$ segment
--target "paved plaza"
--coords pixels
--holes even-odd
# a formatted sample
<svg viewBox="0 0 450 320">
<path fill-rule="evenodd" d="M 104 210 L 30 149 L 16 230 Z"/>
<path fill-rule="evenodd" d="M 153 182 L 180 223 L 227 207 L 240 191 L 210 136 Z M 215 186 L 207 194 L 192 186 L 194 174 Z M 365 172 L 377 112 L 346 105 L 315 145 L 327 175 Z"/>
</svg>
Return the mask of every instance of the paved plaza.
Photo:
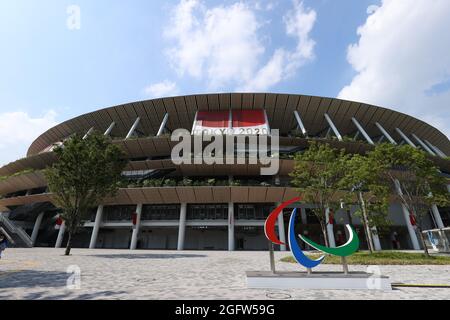
<svg viewBox="0 0 450 320">
<path fill-rule="evenodd" d="M 345 290 L 270 290 L 246 288 L 245 272 L 253 270 L 269 270 L 269 252 L 178 251 L 147 251 L 73 249 L 70 257 L 63 256 L 64 249 L 43 248 L 23 249 L 8 248 L 0 262 L 0 299 L 186 299 L 418 299 L 450 299 L 450 289 L 438 288 L 399 288 L 389 292 Z M 381 274 L 389 276 L 392 282 L 450 284 L 450 266 L 380 266 Z M 297 264 L 279 262 L 280 258 L 290 254 L 285 252 L 276 252 L 277 270 L 302 270 Z M 313 270 L 322 271 L 341 271 L 341 266 L 322 265 Z M 350 266 L 350 271 L 366 271 L 368 266 Z"/>
</svg>

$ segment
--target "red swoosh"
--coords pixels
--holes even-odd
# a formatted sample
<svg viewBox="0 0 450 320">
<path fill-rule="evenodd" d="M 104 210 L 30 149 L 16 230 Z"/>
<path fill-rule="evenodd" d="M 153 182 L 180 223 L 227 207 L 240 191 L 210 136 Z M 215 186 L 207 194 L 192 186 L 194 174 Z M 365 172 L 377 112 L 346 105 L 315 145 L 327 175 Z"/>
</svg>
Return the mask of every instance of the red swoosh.
<svg viewBox="0 0 450 320">
<path fill-rule="evenodd" d="M 302 199 L 300 197 L 296 197 L 283 203 L 272 211 L 269 215 L 265 222 L 264 226 L 264 230 L 266 237 L 267 238 L 271 241 L 276 244 L 282 245 L 286 244 L 284 242 L 280 241 L 275 233 L 275 226 L 277 219 L 277 218 L 284 208 L 295 202 L 299 201 Z"/>
</svg>

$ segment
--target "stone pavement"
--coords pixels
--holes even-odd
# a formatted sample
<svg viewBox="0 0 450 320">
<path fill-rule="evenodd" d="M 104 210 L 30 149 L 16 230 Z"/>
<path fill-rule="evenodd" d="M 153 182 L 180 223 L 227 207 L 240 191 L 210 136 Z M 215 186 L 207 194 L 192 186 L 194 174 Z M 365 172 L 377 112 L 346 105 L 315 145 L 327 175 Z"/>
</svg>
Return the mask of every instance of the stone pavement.
<svg viewBox="0 0 450 320">
<path fill-rule="evenodd" d="M 0 299 L 185 299 L 409 299 L 450 299 L 450 289 L 422 288 L 400 288 L 389 292 L 344 290 L 270 290 L 246 288 L 245 272 L 252 270 L 269 270 L 268 252 L 179 251 L 157 251 L 153 250 L 137 251 L 95 249 L 73 249 L 70 257 L 63 256 L 64 249 L 43 248 L 23 249 L 8 248 L 0 262 Z M 380 266 L 381 274 L 390 276 L 392 282 L 450 284 L 450 266 Z M 289 254 L 285 252 L 276 252 L 277 270 L 302 270 L 296 264 L 280 262 L 279 259 Z M 341 270 L 340 266 L 322 265 L 314 270 L 322 271 Z M 350 271 L 366 271 L 367 266 L 350 266 Z M 79 270 L 81 277 L 76 277 Z M 71 286 L 67 287 L 68 279 Z"/>
</svg>

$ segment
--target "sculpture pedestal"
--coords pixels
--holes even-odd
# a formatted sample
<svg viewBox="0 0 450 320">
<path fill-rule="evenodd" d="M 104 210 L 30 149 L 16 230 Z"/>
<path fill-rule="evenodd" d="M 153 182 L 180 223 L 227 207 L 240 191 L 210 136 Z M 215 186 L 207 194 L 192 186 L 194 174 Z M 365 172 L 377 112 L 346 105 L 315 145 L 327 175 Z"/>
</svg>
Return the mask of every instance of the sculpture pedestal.
<svg viewBox="0 0 450 320">
<path fill-rule="evenodd" d="M 363 272 L 351 272 L 347 274 L 336 272 L 314 272 L 310 274 L 303 272 L 287 272 L 281 271 L 274 273 L 267 271 L 246 271 L 247 287 L 250 288 L 281 289 L 322 289 L 333 290 L 337 289 L 372 290 L 392 290 L 391 283 L 388 276 L 381 276 Z"/>
</svg>

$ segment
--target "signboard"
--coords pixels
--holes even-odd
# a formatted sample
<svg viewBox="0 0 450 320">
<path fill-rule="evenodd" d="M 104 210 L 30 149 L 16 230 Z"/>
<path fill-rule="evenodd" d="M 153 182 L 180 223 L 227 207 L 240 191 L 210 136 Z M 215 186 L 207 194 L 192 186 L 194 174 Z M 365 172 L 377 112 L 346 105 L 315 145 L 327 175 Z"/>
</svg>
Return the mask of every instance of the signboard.
<svg viewBox="0 0 450 320">
<path fill-rule="evenodd" d="M 195 118 L 192 131 L 192 135 L 268 135 L 270 130 L 265 110 L 261 109 L 256 110 L 239 110 L 217 111 L 198 111 Z"/>
</svg>

